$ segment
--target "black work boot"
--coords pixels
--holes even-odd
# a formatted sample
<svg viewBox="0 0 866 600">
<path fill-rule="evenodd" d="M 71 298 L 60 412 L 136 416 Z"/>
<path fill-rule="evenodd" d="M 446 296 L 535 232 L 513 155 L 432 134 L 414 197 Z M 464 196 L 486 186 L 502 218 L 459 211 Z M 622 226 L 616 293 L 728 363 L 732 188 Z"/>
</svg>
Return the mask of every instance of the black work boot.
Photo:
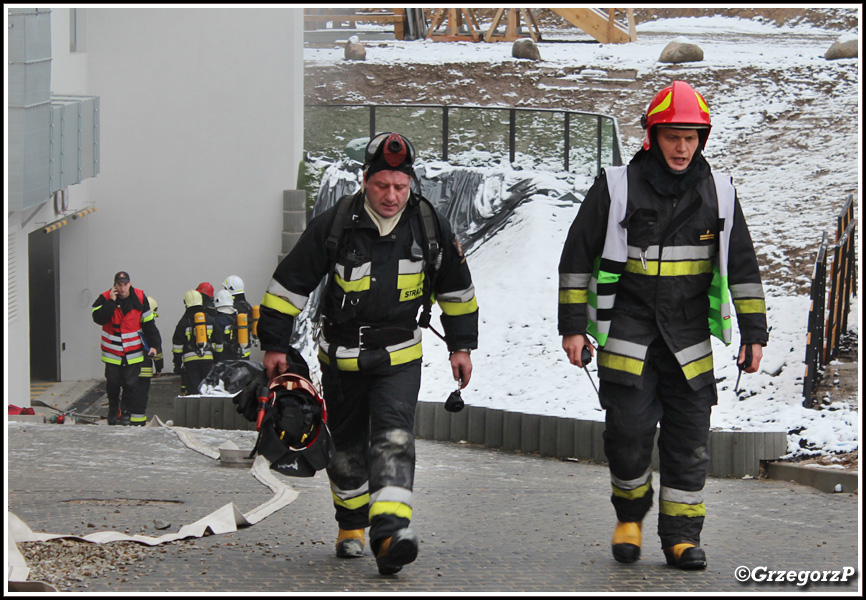
<svg viewBox="0 0 866 600">
<path fill-rule="evenodd" d="M 109 400 L 109 406 L 107 416 L 107 421 L 108 425 L 117 425 L 119 418 L 119 401 L 115 401 Z"/>
<path fill-rule="evenodd" d="M 703 549 L 691 543 L 680 543 L 663 550 L 666 558 L 667 564 L 683 570 L 696 570 L 705 569 L 707 565 L 706 555 Z"/>
<path fill-rule="evenodd" d="M 405 528 L 399 530 L 393 535 L 382 541 L 377 552 L 377 567 L 381 575 L 391 575 L 400 571 L 404 565 L 412 562 L 417 558 L 418 550 L 418 538 L 411 529 Z"/>
</svg>

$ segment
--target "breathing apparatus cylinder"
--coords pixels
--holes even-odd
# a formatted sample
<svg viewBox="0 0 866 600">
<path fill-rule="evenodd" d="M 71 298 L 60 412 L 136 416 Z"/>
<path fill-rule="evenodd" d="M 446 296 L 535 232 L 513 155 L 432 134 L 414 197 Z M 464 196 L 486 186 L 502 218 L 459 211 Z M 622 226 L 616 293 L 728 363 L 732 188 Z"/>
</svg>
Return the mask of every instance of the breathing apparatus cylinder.
<svg viewBox="0 0 866 600">
<path fill-rule="evenodd" d="M 253 338 L 257 337 L 258 333 L 258 324 L 260 316 L 260 305 L 256 305 L 252 307 L 252 318 L 251 331 Z"/>
<path fill-rule="evenodd" d="M 237 312 L 238 344 L 245 349 L 249 344 L 249 339 L 248 318 L 246 313 Z"/>
<path fill-rule="evenodd" d="M 194 325 L 195 342 L 198 347 L 197 351 L 199 355 L 203 355 L 204 347 L 207 342 L 207 329 L 205 313 L 203 312 L 196 312 L 194 315 L 194 319 L 195 327 Z"/>
</svg>

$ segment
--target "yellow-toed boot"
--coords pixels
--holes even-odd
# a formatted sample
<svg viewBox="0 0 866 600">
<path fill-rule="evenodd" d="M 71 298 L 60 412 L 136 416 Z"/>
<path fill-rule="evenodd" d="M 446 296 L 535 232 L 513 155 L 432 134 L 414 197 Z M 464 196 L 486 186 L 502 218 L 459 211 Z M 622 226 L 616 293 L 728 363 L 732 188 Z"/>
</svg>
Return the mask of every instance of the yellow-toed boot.
<svg viewBox="0 0 866 600">
<path fill-rule="evenodd" d="M 663 550 L 668 565 L 675 566 L 680 569 L 687 570 L 694 570 L 705 569 L 707 565 L 706 556 L 704 550 L 692 543 L 680 543 Z"/>
<path fill-rule="evenodd" d="M 339 529 L 338 537 L 336 543 L 336 556 L 339 558 L 357 558 L 363 556 L 365 530 L 361 529 L 349 530 Z"/>
<path fill-rule="evenodd" d="M 377 567 L 381 575 L 391 575 L 400 571 L 403 566 L 414 561 L 417 557 L 419 544 L 417 536 L 411 529 L 405 528 L 399 530 L 389 537 L 381 541 L 377 554 Z"/>
<path fill-rule="evenodd" d="M 640 558 L 641 544 L 641 522 L 624 522 L 618 521 L 612 539 L 612 550 L 614 558 L 619 562 L 624 563 L 631 563 L 636 561 Z"/>
</svg>

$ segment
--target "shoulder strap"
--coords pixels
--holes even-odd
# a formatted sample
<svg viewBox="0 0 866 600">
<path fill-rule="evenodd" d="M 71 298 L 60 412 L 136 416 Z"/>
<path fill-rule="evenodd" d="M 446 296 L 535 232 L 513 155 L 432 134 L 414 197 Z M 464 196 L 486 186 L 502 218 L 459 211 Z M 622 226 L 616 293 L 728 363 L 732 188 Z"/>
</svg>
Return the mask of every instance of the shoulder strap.
<svg viewBox="0 0 866 600">
<path fill-rule="evenodd" d="M 332 267 L 336 262 L 338 249 L 347 225 L 353 217 L 353 210 L 355 202 L 361 192 L 360 191 L 355 194 L 343 196 L 338 202 L 337 212 L 328 237 L 326 241 L 326 247 Z"/>
<path fill-rule="evenodd" d="M 441 247 L 439 237 L 438 219 L 430 201 L 424 197 L 419 195 L 419 210 L 424 232 L 428 262 L 433 266 L 435 272 L 441 265 Z"/>
</svg>

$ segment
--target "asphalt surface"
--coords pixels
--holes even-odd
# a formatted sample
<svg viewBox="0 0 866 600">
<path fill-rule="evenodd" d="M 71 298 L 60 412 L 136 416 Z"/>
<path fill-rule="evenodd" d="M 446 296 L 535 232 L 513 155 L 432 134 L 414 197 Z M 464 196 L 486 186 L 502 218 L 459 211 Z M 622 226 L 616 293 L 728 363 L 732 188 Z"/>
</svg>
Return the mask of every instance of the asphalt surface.
<svg viewBox="0 0 866 600">
<path fill-rule="evenodd" d="M 609 500 L 610 486 L 606 466 L 543 458 L 468 445 L 418 440 L 413 525 L 421 540 L 418 559 L 395 576 L 379 576 L 369 547 L 360 559 L 336 559 L 334 552 L 336 530 L 327 477 L 321 472 L 308 480 L 277 476 L 299 492 L 297 499 L 254 525 L 232 532 L 150 546 L 145 559 L 87 581 L 70 591 L 126 593 L 401 594 L 616 594 L 815 593 L 861 595 L 859 500 L 857 494 L 828 494 L 797 484 L 770 480 L 709 479 L 706 486 L 707 517 L 702 539 L 709 563 L 705 571 L 683 572 L 666 565 L 655 531 L 658 511 L 655 506 L 644 525 L 643 557 L 637 564 L 623 565 L 613 561 L 609 546 L 615 519 Z M 174 431 L 159 427 L 108 427 L 103 421 L 96 425 L 8 424 L 7 507 L 36 532 L 82 536 L 105 530 L 160 537 L 232 503 L 244 514 L 271 499 L 273 493 L 243 468 L 231 468 L 184 445 Z M 180 387 L 176 378 L 155 380 L 147 415 L 171 420 L 170 406 Z M 242 449 L 252 448 L 253 432 L 188 429 L 204 443 L 214 445 L 229 438 Z M 92 413 L 104 412 L 104 398 L 97 388 L 82 402 L 67 402 Z M 845 584 L 828 581 L 848 566 L 857 571 Z M 754 574 L 747 582 L 737 581 L 741 565 Z M 797 584 L 801 577 L 812 577 L 807 586 Z"/>
</svg>

